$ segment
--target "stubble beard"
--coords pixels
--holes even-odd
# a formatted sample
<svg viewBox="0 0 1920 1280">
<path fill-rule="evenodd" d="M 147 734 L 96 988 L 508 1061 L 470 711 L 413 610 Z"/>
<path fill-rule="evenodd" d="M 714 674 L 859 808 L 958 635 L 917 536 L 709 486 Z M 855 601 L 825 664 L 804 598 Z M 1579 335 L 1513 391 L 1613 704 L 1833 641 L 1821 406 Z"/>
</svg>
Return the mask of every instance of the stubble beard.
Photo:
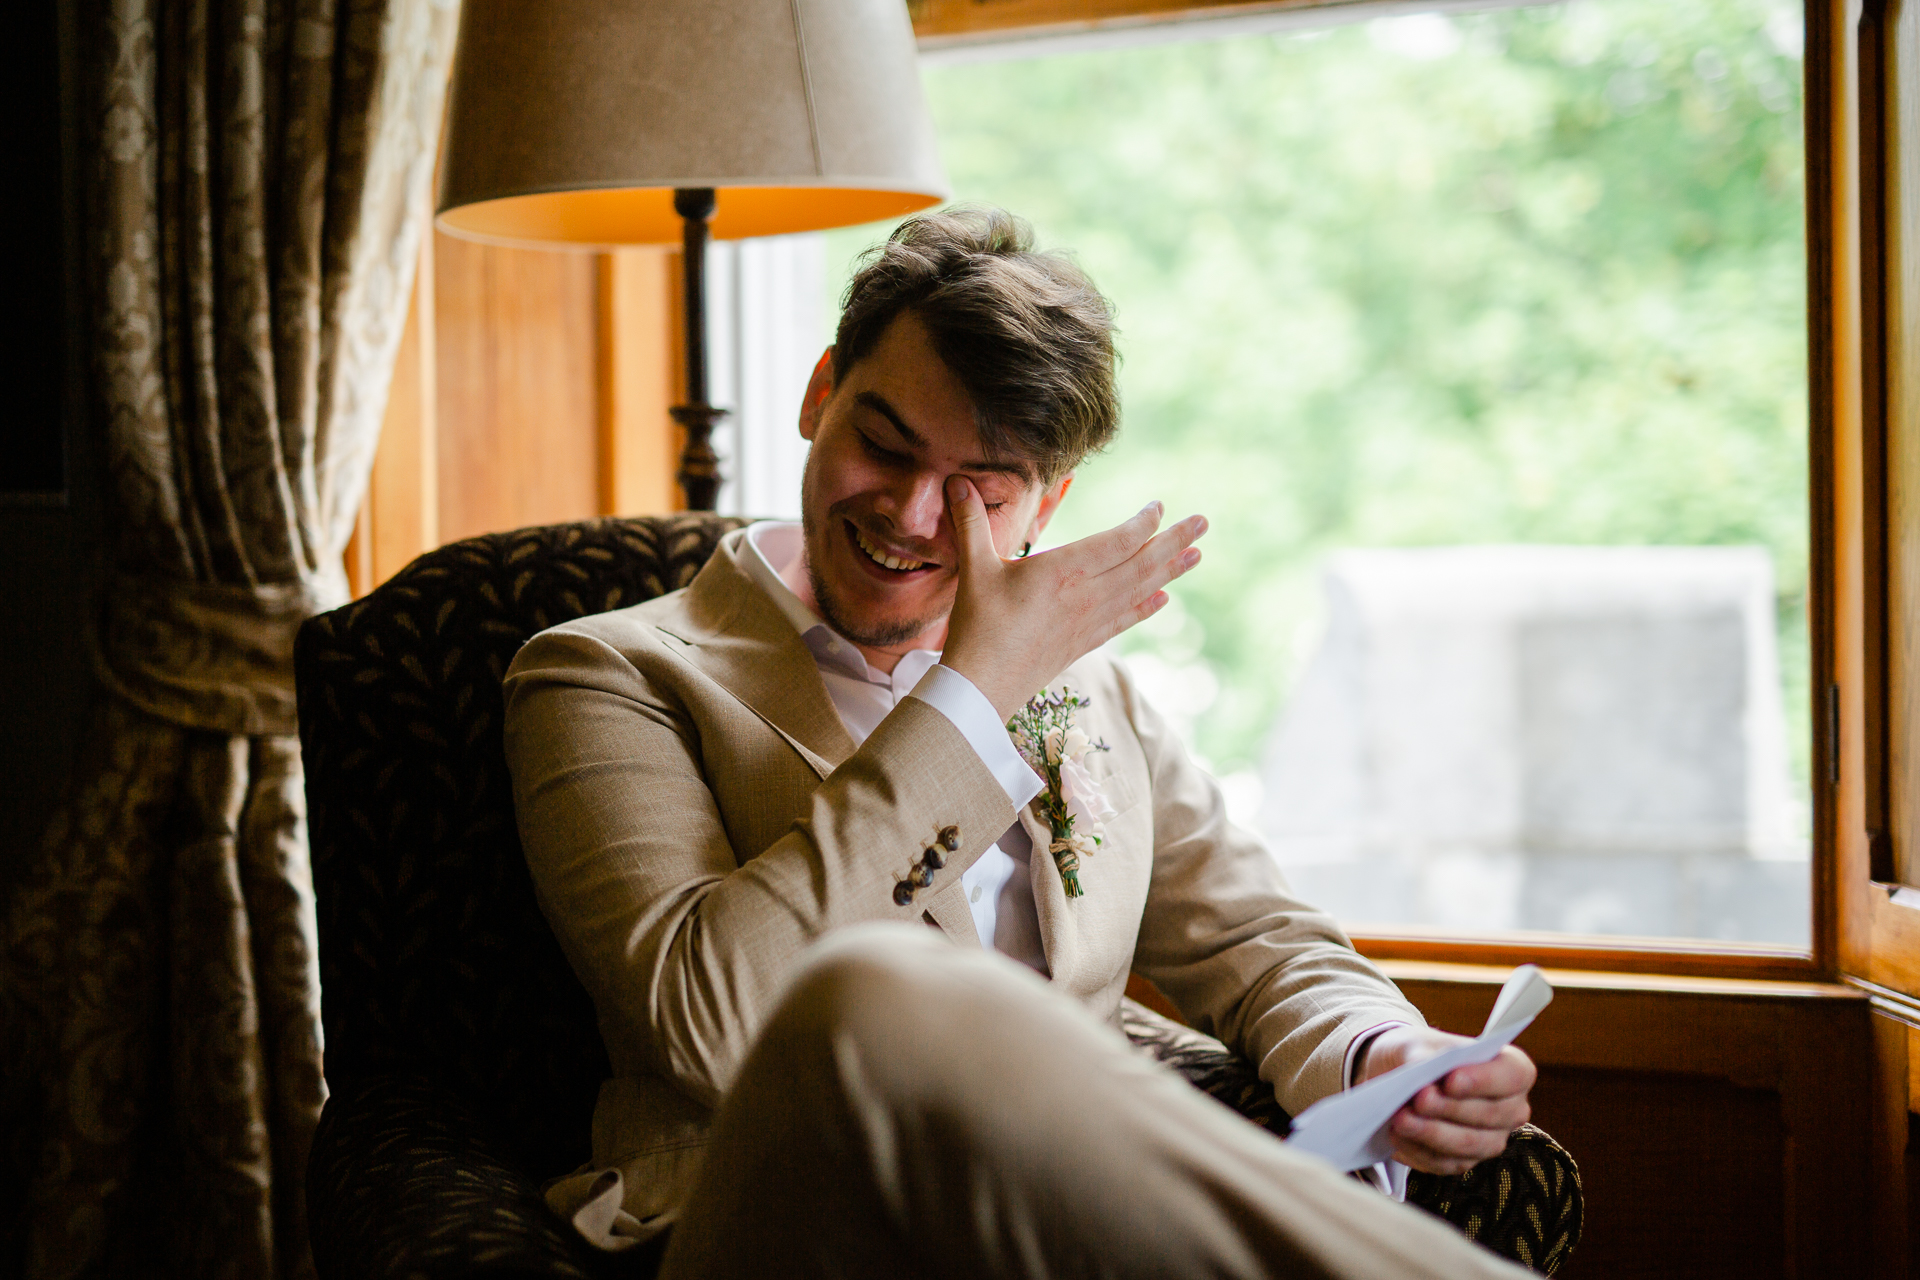
<svg viewBox="0 0 1920 1280">
<path fill-rule="evenodd" d="M 917 638 L 946 618 L 950 612 L 950 606 L 925 617 L 906 620 L 886 625 L 862 625 L 852 618 L 848 609 L 835 596 L 819 567 L 820 558 L 811 552 L 825 537 L 834 535 L 821 528 L 807 504 L 803 504 L 802 529 L 807 572 L 815 603 L 823 619 L 835 632 L 858 645 L 878 649 L 892 648 Z M 828 515 L 830 520 L 837 522 L 839 517 Z"/>
</svg>

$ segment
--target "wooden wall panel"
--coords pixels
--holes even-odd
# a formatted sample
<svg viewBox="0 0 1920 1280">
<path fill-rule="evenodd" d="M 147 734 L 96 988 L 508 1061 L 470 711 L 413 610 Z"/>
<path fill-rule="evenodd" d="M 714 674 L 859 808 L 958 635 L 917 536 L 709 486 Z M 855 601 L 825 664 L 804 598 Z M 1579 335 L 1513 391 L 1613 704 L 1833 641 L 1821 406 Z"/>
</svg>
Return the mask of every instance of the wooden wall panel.
<svg viewBox="0 0 1920 1280">
<path fill-rule="evenodd" d="M 1866 1083 L 1874 1073 L 1868 1000 L 1857 990 L 1834 984 L 1664 978 L 1553 970 L 1556 999 L 1520 1042 L 1542 1069 L 1534 1097 L 1536 1120 L 1570 1150 L 1581 1167 L 1589 1213 L 1586 1238 L 1563 1276 L 1725 1277 L 1767 1275 L 1813 1278 L 1869 1274 L 1872 1116 Z M 1468 1034 L 1481 1029 L 1506 970 L 1390 961 L 1383 965 L 1434 1025 Z"/>
<path fill-rule="evenodd" d="M 630 249 L 606 254 L 505 250 L 434 235 L 424 247 L 369 489 L 345 557 L 354 596 L 363 595 L 427 550 L 477 533 L 605 515 L 657 514 L 681 509 L 682 496 L 674 479 L 683 433 L 668 415 L 682 395 L 678 253 Z"/>
<path fill-rule="evenodd" d="M 630 248 L 600 256 L 602 457 L 601 461 L 602 511 L 618 515 L 661 514 L 681 509 L 684 500 L 675 479 L 684 432 L 669 418 L 669 408 L 681 400 L 682 362 L 679 340 L 679 256 L 678 252 Z"/>
<path fill-rule="evenodd" d="M 1535 1121 L 1569 1147 L 1580 1167 L 1588 1214 L 1583 1242 L 1559 1275 L 1564 1280 L 1652 1278 L 1777 1277 L 1788 1275 L 1784 1165 L 1786 1141 L 1779 1093 L 1713 1078 L 1547 1066 L 1533 1093 Z"/>
<path fill-rule="evenodd" d="M 1912 1042 L 1920 1031 L 1899 1018 L 1876 1008 L 1872 1020 L 1874 1063 L 1872 1090 L 1874 1113 L 1872 1142 L 1874 1275 L 1888 1277 L 1915 1274 L 1910 1263 L 1913 1241 L 1911 1199 L 1920 1189 L 1920 1180 L 1912 1177 L 1912 1101 L 1916 1096 L 1911 1077 L 1920 1060 Z"/>
<path fill-rule="evenodd" d="M 438 387 L 439 537 L 446 542 L 486 532 L 583 518 L 601 514 L 601 420 L 599 371 L 599 270 L 594 254 L 510 249 L 480 245 L 435 234 L 435 286 Z"/>
<path fill-rule="evenodd" d="M 1884 1244 L 1876 1231 L 1876 1276 L 1907 1277 L 1920 1276 L 1920 1178 L 1908 1178 L 1904 1184 L 1904 1195 L 1895 1210 L 1900 1216 L 1900 1229 L 1890 1233 Z M 1920 1117 L 1909 1112 L 1905 1117 L 1904 1165 L 1911 1170 L 1920 1159 Z"/>
<path fill-rule="evenodd" d="M 1889 1035 L 1869 1014 L 1883 1002 L 1849 985 L 1547 970 L 1556 998 L 1519 1042 L 1541 1070 L 1533 1095 L 1534 1120 L 1572 1152 L 1581 1172 L 1587 1212 L 1583 1241 L 1561 1277 L 1660 1277 L 1682 1280 L 1759 1277 L 1905 1276 L 1909 1236 L 1874 1231 L 1882 1199 L 1895 1198 L 1902 1216 L 1920 1191 L 1889 1177 L 1879 1135 L 1897 1130 L 1904 1155 L 1910 1127 L 1906 1118 L 1909 1026 Z M 1509 968 L 1387 959 L 1380 964 L 1434 1026 L 1470 1035 L 1481 1030 Z M 1178 1012 L 1137 974 L 1127 994 L 1177 1019 Z M 1897 1074 L 1896 1126 L 1877 1116 L 1869 1080 L 1885 1111 L 1888 1073 Z M 1899 1046 L 1898 1063 L 1884 1062 L 1883 1042 Z"/>
</svg>

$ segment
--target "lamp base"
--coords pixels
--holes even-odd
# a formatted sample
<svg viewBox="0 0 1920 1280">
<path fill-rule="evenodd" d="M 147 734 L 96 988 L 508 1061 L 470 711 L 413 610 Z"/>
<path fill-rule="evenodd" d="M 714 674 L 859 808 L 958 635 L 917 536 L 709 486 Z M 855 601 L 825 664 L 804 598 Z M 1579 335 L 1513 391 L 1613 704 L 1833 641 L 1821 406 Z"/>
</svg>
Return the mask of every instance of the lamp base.
<svg viewBox="0 0 1920 1280">
<path fill-rule="evenodd" d="M 711 433 L 715 424 L 728 415 L 728 410 L 704 404 L 689 404 L 672 407 L 669 414 L 687 431 L 687 440 L 680 459 L 680 469 L 676 477 L 685 495 L 688 511 L 710 511 L 715 510 L 721 479 L 717 455 L 711 445 Z"/>
</svg>

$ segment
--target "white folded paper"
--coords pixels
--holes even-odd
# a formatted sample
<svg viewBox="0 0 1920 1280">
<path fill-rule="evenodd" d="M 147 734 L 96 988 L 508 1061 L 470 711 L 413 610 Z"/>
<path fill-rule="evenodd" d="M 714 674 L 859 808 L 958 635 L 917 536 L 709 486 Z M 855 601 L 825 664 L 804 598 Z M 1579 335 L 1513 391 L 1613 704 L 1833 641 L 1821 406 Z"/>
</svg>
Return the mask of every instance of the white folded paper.
<svg viewBox="0 0 1920 1280">
<path fill-rule="evenodd" d="M 1423 1088 L 1457 1068 L 1489 1061 L 1517 1037 L 1552 1000 L 1553 990 L 1537 966 L 1527 965 L 1517 968 L 1504 985 L 1480 1037 L 1434 1057 L 1411 1063 L 1311 1105 L 1294 1119 L 1288 1142 L 1296 1149 L 1322 1157 L 1342 1171 L 1370 1166 L 1390 1158 L 1391 1139 L 1386 1127 L 1393 1116 Z"/>
</svg>

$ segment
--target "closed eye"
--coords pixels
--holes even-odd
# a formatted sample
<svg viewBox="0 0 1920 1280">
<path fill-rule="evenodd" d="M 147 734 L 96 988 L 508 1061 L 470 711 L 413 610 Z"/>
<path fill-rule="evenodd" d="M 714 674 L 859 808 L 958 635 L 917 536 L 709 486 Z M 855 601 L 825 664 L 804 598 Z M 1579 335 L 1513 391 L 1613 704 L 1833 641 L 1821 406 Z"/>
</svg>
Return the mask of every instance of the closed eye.
<svg viewBox="0 0 1920 1280">
<path fill-rule="evenodd" d="M 884 448 L 864 432 L 857 432 L 864 452 L 874 461 L 891 466 L 901 466 L 910 464 L 912 460 L 910 456 Z"/>
<path fill-rule="evenodd" d="M 878 464 L 896 468 L 910 467 L 916 460 L 910 455 L 885 448 L 864 431 L 859 429 L 856 434 L 863 452 L 872 460 Z M 1008 504 L 1004 501 L 984 502 L 984 509 L 990 513 L 997 511 Z M 976 488 L 979 488 L 979 482 L 975 480 Z"/>
</svg>

